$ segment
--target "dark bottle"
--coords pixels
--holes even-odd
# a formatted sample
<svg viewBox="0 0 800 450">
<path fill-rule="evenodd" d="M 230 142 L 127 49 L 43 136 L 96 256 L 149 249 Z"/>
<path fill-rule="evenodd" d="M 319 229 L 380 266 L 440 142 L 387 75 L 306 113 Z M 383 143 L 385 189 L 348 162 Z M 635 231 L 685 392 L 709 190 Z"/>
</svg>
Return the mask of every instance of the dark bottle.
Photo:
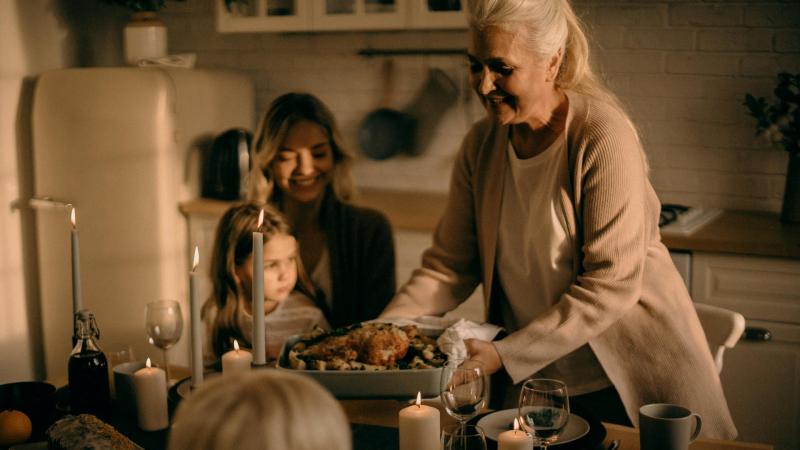
<svg viewBox="0 0 800 450">
<path fill-rule="evenodd" d="M 68 378 L 70 398 L 70 408 L 72 414 L 90 413 L 102 419 L 109 419 L 111 406 L 108 376 L 108 362 L 96 340 L 99 336 L 99 331 L 94 316 L 89 310 L 84 309 L 76 312 L 77 334 L 77 342 L 69 358 L 68 371 Z"/>
</svg>

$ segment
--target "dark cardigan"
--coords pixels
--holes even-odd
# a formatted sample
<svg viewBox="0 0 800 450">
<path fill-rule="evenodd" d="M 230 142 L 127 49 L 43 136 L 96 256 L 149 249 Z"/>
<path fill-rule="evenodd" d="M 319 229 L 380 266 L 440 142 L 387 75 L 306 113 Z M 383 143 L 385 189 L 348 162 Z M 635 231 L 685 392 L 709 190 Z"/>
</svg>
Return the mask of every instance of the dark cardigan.
<svg viewBox="0 0 800 450">
<path fill-rule="evenodd" d="M 385 216 L 376 210 L 359 207 L 339 201 L 329 188 L 320 210 L 320 225 L 325 232 L 330 255 L 332 294 L 332 311 L 323 310 L 331 326 L 335 328 L 361 321 L 375 319 L 393 297 L 396 288 L 395 255 L 394 243 L 391 226 Z M 324 304 L 324 299 L 319 298 L 319 303 Z"/>
</svg>

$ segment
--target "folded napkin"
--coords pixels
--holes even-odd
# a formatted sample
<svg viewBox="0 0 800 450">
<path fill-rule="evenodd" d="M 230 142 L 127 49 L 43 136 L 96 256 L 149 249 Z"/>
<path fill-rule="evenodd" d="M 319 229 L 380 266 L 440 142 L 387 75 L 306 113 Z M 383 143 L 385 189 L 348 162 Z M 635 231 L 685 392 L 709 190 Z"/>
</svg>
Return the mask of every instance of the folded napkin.
<svg viewBox="0 0 800 450">
<path fill-rule="evenodd" d="M 196 54 L 192 53 L 182 53 L 180 54 L 175 54 L 162 57 L 141 59 L 138 63 L 139 67 L 155 67 L 153 66 L 165 67 L 194 68 L 196 59 Z"/>
</svg>

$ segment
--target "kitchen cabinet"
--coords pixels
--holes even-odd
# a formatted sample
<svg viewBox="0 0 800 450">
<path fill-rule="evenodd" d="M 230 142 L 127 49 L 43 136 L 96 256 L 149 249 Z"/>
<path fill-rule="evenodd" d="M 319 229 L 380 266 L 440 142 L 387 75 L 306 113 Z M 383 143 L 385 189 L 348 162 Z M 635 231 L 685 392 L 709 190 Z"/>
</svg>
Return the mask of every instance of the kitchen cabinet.
<svg viewBox="0 0 800 450">
<path fill-rule="evenodd" d="M 461 9 L 461 2 L 452 0 L 216 0 L 217 28 L 219 32 L 295 32 L 381 30 L 466 28 L 466 20 Z"/>
<path fill-rule="evenodd" d="M 455 0 L 411 0 L 411 6 L 407 23 L 407 28 L 416 29 L 465 29 L 467 25 L 466 17 L 462 5 L 466 2 Z"/>
<path fill-rule="evenodd" d="M 800 449 L 800 260 L 787 258 L 775 258 L 703 252 L 694 252 L 692 256 L 691 294 L 695 301 L 715 305 L 740 312 L 746 317 L 747 330 L 741 341 L 732 349 L 726 350 L 721 380 L 741 440 L 773 443 L 776 450 Z M 764 340 L 767 330 L 771 336 L 771 340 Z"/>
</svg>

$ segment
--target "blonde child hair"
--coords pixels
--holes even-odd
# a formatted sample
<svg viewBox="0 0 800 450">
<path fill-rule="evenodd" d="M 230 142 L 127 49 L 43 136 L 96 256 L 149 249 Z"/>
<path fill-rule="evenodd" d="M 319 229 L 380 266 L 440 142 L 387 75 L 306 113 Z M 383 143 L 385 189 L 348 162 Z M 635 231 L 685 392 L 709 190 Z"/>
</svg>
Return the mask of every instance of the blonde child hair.
<svg viewBox="0 0 800 450">
<path fill-rule="evenodd" d="M 230 449 L 245 450 L 351 450 L 352 442 L 349 425 L 341 406 L 328 391 L 311 379 L 301 375 L 272 370 L 260 370 L 213 379 L 207 382 L 179 405 L 169 439 L 169 450 L 199 450 Z"/>
<path fill-rule="evenodd" d="M 292 229 L 284 217 L 278 210 L 267 204 L 261 205 L 246 203 L 231 207 L 223 216 L 217 228 L 210 270 L 213 292 L 203 305 L 202 316 L 207 325 L 206 347 L 206 361 L 213 361 L 233 348 L 233 339 L 237 340 L 246 347 L 251 347 L 250 338 L 242 331 L 243 318 L 252 299 L 245 292 L 236 275 L 236 268 L 242 265 L 252 253 L 252 233 L 257 230 L 258 215 L 264 209 L 264 220 L 260 230 L 263 234 L 265 243 L 277 235 L 292 236 Z M 299 255 L 296 259 L 297 267 L 297 282 L 295 289 L 311 299 L 315 298 L 314 289 L 305 271 Z"/>
</svg>

